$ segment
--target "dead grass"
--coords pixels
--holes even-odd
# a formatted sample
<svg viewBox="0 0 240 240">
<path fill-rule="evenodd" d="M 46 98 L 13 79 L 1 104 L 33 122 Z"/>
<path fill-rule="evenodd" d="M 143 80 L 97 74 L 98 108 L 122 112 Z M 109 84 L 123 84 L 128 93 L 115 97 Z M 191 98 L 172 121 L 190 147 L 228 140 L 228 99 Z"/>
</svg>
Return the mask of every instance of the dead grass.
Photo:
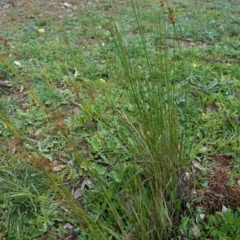
<svg viewBox="0 0 240 240">
<path fill-rule="evenodd" d="M 240 188 L 238 184 L 239 179 L 231 175 L 232 166 L 232 162 L 234 162 L 234 158 L 224 155 L 215 155 L 211 157 L 214 163 L 213 173 L 209 175 L 208 179 L 209 183 L 207 187 L 203 190 L 202 201 L 201 205 L 207 212 L 220 211 L 222 210 L 222 206 L 226 206 L 232 209 L 236 209 L 240 204 Z"/>
</svg>

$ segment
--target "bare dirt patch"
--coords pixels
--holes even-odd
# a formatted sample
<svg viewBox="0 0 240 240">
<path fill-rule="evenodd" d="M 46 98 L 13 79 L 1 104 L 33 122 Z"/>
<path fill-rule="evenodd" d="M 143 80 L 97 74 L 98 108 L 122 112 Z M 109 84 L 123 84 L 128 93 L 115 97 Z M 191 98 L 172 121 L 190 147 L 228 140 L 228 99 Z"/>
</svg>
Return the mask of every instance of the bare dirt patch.
<svg viewBox="0 0 240 240">
<path fill-rule="evenodd" d="M 52 19 L 56 21 L 62 21 L 62 19 L 74 17 L 78 10 L 84 10 L 88 5 L 82 2 L 77 4 L 68 3 L 64 3 L 59 1 L 51 1 L 43 0 L 39 1 L 29 0 L 22 0 L 18 1 L 0 1 L 0 23 L 5 30 L 10 25 L 15 25 L 27 23 L 30 19 L 42 20 L 46 21 Z"/>
<path fill-rule="evenodd" d="M 205 210 L 209 212 L 214 211 L 221 211 L 222 207 L 225 206 L 229 207 L 232 209 L 236 209 L 240 204 L 240 186 L 238 185 L 239 179 L 234 178 L 231 174 L 232 164 L 233 158 L 229 156 L 223 155 L 215 155 L 211 157 L 216 164 L 214 173 L 209 176 L 209 182 L 208 187 L 204 190 L 203 195 L 202 206 Z"/>
<path fill-rule="evenodd" d="M 224 167 L 222 167 L 212 176 L 210 177 L 209 182 L 209 186 L 204 192 L 202 206 L 208 211 L 212 211 L 214 210 L 221 211 L 221 210 L 223 206 L 227 206 L 233 209 L 236 209 L 240 204 L 240 187 L 235 183 L 234 183 L 230 185 L 230 174 L 229 170 Z"/>
</svg>

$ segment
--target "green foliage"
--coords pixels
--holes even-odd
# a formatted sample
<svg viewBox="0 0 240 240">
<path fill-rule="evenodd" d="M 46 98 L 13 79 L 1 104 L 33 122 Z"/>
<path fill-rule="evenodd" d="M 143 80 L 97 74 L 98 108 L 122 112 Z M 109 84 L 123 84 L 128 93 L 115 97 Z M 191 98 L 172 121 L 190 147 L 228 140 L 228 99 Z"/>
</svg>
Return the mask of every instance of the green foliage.
<svg viewBox="0 0 240 240">
<path fill-rule="evenodd" d="M 1 210 L 3 214 L 1 216 L 1 233 L 8 233 L 8 239 L 22 239 L 24 235 L 25 239 L 30 239 L 34 235 L 35 237 L 40 236 L 48 230 L 49 224 L 53 219 L 51 213 L 53 213 L 53 203 L 51 203 L 52 199 L 55 194 L 49 187 L 46 181 L 46 177 L 44 172 L 37 171 L 27 164 L 26 164 L 19 160 L 18 159 L 12 167 L 1 167 L 0 171 L 1 173 Z M 42 222 L 33 230 L 31 226 L 27 227 L 28 224 L 32 222 L 34 218 L 42 218 Z M 48 217 L 52 219 L 48 222 L 46 213 L 48 213 Z"/>
<path fill-rule="evenodd" d="M 172 2 L 173 9 L 165 2 L 161 5 L 152 1 L 95 1 L 93 5 L 84 0 L 77 10 L 54 4 L 51 14 L 41 16 L 49 9 L 32 11 L 11 25 L 11 21 L 26 11 L 16 12 L 9 17 L 7 11 L 3 19 L 10 24 L 0 32 L 0 78 L 15 84 L 10 88 L 0 87 L 0 158 L 1 164 L 0 239 L 58 239 L 62 238 L 97 239 L 179 239 L 185 236 L 192 239 L 238 239 L 239 210 L 226 212 L 221 215 L 213 214 L 202 220 L 193 206 L 202 200 L 183 201 L 178 187 L 188 160 L 197 161 L 207 169 L 214 164 L 208 157 L 218 153 L 232 156 L 231 177 L 239 177 L 239 91 L 239 40 L 237 31 L 239 10 L 236 0 L 215 2 L 179 0 Z M 197 183 L 201 191 L 209 186 L 209 179 L 203 173 Z M 38 33 L 38 28 L 45 28 L 45 34 Z M 55 10 L 63 19 L 54 16 Z M 189 166 L 194 175 L 197 171 Z M 34 9 L 41 9 L 40 5 Z"/>
<path fill-rule="evenodd" d="M 195 223 L 194 219 L 188 218 L 186 217 L 182 218 L 182 220 L 179 229 L 180 232 L 187 237 L 196 237 L 199 239 L 204 239 L 208 238 L 215 239 L 239 239 L 240 213 L 239 208 L 235 211 L 233 211 L 229 209 L 222 213 L 211 214 L 206 217 L 206 220 L 201 220 L 198 215 L 198 221 L 199 222 Z M 196 235 L 196 231 L 194 235 L 194 229 L 196 229 L 196 227 L 199 231 L 197 235 L 197 236 Z"/>
</svg>

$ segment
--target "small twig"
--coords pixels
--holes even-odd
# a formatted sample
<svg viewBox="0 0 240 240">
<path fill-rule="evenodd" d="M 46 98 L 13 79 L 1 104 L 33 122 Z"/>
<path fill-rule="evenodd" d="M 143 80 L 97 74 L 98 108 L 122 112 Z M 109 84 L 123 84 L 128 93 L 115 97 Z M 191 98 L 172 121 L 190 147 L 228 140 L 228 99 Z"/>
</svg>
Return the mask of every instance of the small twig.
<svg viewBox="0 0 240 240">
<path fill-rule="evenodd" d="M 13 83 L 7 82 L 9 81 L 4 81 L 0 80 L 0 87 L 8 87 L 9 88 L 13 86 Z"/>
</svg>

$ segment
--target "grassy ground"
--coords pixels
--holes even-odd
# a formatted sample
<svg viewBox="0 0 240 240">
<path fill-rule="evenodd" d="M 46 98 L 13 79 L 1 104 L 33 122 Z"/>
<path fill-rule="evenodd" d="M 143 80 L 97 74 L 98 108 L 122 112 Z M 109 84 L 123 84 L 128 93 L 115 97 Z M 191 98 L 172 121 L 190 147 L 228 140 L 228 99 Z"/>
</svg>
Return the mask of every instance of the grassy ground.
<svg viewBox="0 0 240 240">
<path fill-rule="evenodd" d="M 17 5 L 9 1 L 0 1 L 0 26 L 1 59 L 9 62 L 10 68 L 0 62 L 0 81 L 7 81 L 8 86 L 0 86 L 0 157 L 1 162 L 0 211 L 1 218 L 0 239 L 92 239 L 87 229 L 80 228 L 77 219 L 62 205 L 59 197 L 47 181 L 45 174 L 28 164 L 35 161 L 37 153 L 41 153 L 45 170 L 52 168 L 58 179 L 66 184 L 75 198 L 94 219 L 106 222 L 114 229 L 112 216 L 109 212 L 106 200 L 96 189 L 86 170 L 88 168 L 107 179 L 109 194 L 117 209 L 121 209 L 115 197 L 117 193 L 124 199 L 121 191 L 126 183 L 124 166 L 128 165 L 132 160 L 140 157 L 130 132 L 124 130 L 123 116 L 127 116 L 134 124 L 135 116 L 129 86 L 121 66 L 110 31 L 114 21 L 129 40 L 128 44 L 130 56 L 138 61 L 140 67 L 145 60 L 138 28 L 130 3 L 126 1 L 113 2 L 109 1 L 72 1 L 67 4 L 61 1 L 30 1 L 19 1 Z M 181 211 L 174 221 L 177 227 L 172 239 L 240 239 L 240 136 L 240 35 L 239 31 L 240 17 L 240 6 L 237 0 L 222 1 L 172 0 L 171 4 L 176 21 L 175 30 L 167 24 L 166 35 L 172 72 L 171 84 L 178 89 L 178 97 L 176 101 L 182 134 L 185 138 L 184 149 L 188 167 L 179 181 L 179 188 L 185 197 Z M 142 11 L 142 23 L 146 38 L 147 50 L 152 53 L 162 46 L 161 39 L 154 34 L 160 3 L 150 0 L 138 5 Z M 128 229 L 135 228 L 128 223 L 126 213 L 121 213 L 123 221 Z M 75 160 L 80 152 L 84 159 L 78 166 Z M 129 234 L 119 239 L 133 239 Z M 233 210 L 224 211 L 223 205 Z M 44 29 L 45 33 L 40 33 L 38 29 Z"/>
</svg>

